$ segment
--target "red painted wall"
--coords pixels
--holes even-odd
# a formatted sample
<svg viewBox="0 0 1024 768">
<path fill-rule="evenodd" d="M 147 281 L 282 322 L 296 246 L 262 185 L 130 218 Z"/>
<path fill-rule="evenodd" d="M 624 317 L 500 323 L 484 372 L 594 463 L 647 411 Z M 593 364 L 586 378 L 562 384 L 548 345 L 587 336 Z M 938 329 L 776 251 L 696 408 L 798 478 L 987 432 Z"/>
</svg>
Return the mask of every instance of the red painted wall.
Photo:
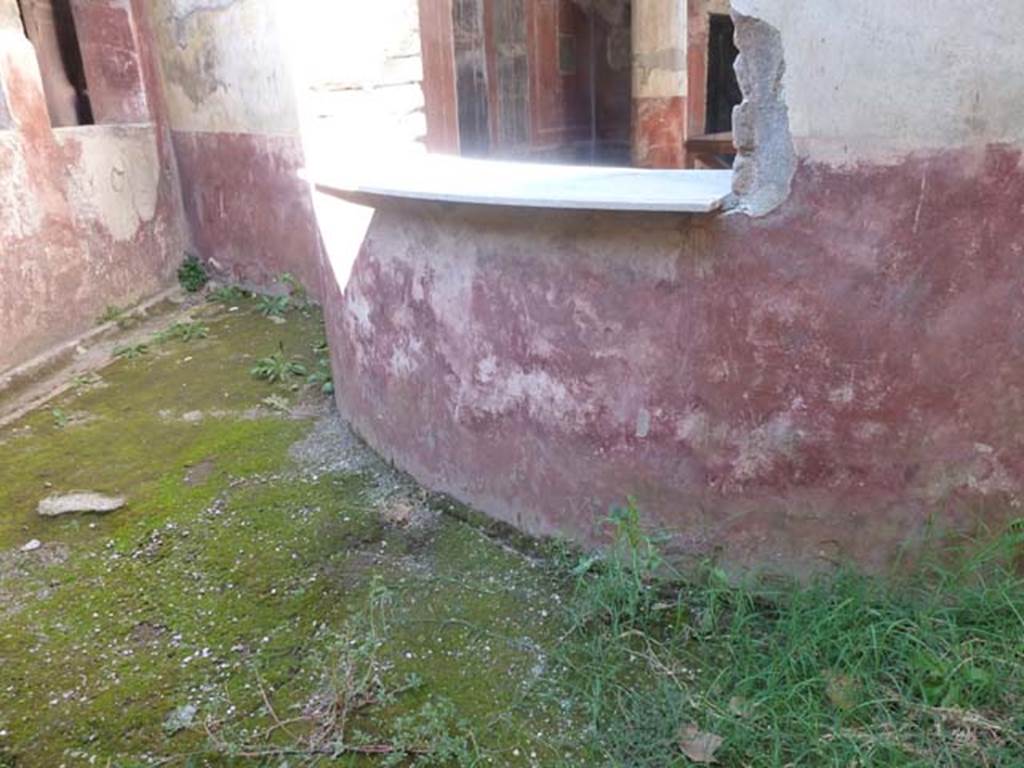
<svg viewBox="0 0 1024 768">
<path fill-rule="evenodd" d="M 381 201 L 350 280 L 328 286 L 327 311 L 338 379 L 338 404 L 370 443 L 422 481 L 531 532 L 598 540 L 609 507 L 634 494 L 648 521 L 671 530 L 678 556 L 716 556 L 729 565 L 764 565 L 794 571 L 821 570 L 844 560 L 879 569 L 934 526 L 935 532 L 972 531 L 1016 515 L 1024 485 L 1024 276 L 1019 267 L 1024 244 L 1019 208 L 1024 192 L 1021 151 L 993 146 L 913 158 L 891 166 L 845 169 L 803 164 L 788 203 L 768 218 L 553 212 Z"/>
<path fill-rule="evenodd" d="M 128 306 L 169 286 L 184 251 L 180 198 L 173 157 L 159 105 L 161 93 L 146 37 L 140 34 L 129 64 L 114 77 L 109 69 L 91 67 L 95 56 L 118 40 L 127 45 L 120 33 L 139 18 L 139 8 L 119 0 L 89 3 L 91 23 L 83 18 L 80 39 L 90 85 L 98 94 L 122 93 L 124 104 L 156 104 L 151 115 L 132 114 L 133 126 L 104 125 L 52 130 L 35 52 L 18 25 L 0 28 L 0 90 L 9 109 L 8 131 L 0 124 L 0 371 L 5 371 L 92 328 L 107 305 Z M 100 95 L 101 114 L 110 119 L 129 115 L 107 110 Z"/>
<path fill-rule="evenodd" d="M 192 249 L 208 261 L 217 272 L 234 281 L 257 286 L 272 286 L 285 272 L 296 276 L 314 297 L 320 297 L 319 238 L 308 185 L 298 177 L 304 164 L 301 141 L 295 136 L 277 136 L 254 133 L 198 132 L 174 131 L 173 137 Z"/>
</svg>

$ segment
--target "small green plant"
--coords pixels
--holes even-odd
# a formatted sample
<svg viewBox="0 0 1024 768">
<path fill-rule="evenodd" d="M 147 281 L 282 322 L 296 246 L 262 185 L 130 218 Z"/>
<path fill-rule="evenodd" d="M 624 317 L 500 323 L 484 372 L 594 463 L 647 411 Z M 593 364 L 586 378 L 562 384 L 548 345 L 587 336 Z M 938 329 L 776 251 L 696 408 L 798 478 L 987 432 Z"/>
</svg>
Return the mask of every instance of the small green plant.
<svg viewBox="0 0 1024 768">
<path fill-rule="evenodd" d="M 209 279 L 206 269 L 198 258 L 194 255 L 188 254 L 178 270 L 178 278 L 180 283 L 184 290 L 190 293 L 195 293 L 201 290 L 207 283 Z"/>
<path fill-rule="evenodd" d="M 612 543 L 605 554 L 583 557 L 572 573 L 578 578 L 579 602 L 581 609 L 576 618 L 583 626 L 593 621 L 608 622 L 614 631 L 627 629 L 641 621 L 651 610 L 657 596 L 656 577 L 665 564 L 659 548 L 659 540 L 643 530 L 638 509 L 633 499 L 628 499 L 625 506 L 614 509 L 608 519 L 612 532 Z"/>
<path fill-rule="evenodd" d="M 333 377 L 329 352 L 329 346 L 326 338 L 320 338 L 312 345 L 311 349 L 316 359 L 316 363 L 307 380 L 308 385 L 317 387 L 324 395 L 332 395 L 334 391 Z"/>
<path fill-rule="evenodd" d="M 68 415 L 60 408 L 53 408 L 51 412 L 54 424 L 57 428 L 62 429 L 68 425 L 69 419 Z"/>
<path fill-rule="evenodd" d="M 310 373 L 307 379 L 307 383 L 318 388 L 322 394 L 329 395 L 334 394 L 334 389 L 333 376 L 329 357 L 324 354 L 318 354 L 316 364 L 314 368 Z M 313 351 L 317 351 L 316 346 Z"/>
<path fill-rule="evenodd" d="M 141 342 L 136 344 L 123 345 L 115 347 L 113 351 L 113 355 L 118 358 L 129 359 L 135 359 L 149 353 L 149 345 Z"/>
<path fill-rule="evenodd" d="M 307 367 L 299 360 L 286 358 L 283 349 L 283 344 L 279 344 L 279 351 L 269 356 L 258 359 L 250 372 L 254 378 L 272 383 L 278 383 L 283 382 L 292 377 L 305 377 L 309 375 Z"/>
<path fill-rule="evenodd" d="M 290 273 L 284 273 L 279 277 L 279 282 L 286 286 L 288 290 L 288 294 L 292 304 L 297 307 L 302 308 L 308 305 L 308 296 L 306 290 L 298 280 Z"/>
<path fill-rule="evenodd" d="M 186 343 L 201 339 L 207 338 L 209 334 L 209 327 L 201 321 L 189 321 L 185 322 L 177 322 L 165 330 L 158 333 L 154 336 L 154 340 L 159 343 L 163 343 L 171 340 L 178 340 Z"/>
<path fill-rule="evenodd" d="M 98 325 L 104 325 L 110 323 L 116 323 L 119 328 L 124 329 L 129 328 L 137 323 L 139 319 L 136 315 L 131 314 L 131 308 L 123 308 L 113 305 L 108 305 L 105 311 L 97 320 Z"/>
<path fill-rule="evenodd" d="M 289 309 L 291 300 L 289 296 L 282 296 L 260 295 L 257 306 L 258 312 L 265 317 L 283 317 Z"/>
<path fill-rule="evenodd" d="M 249 296 L 248 292 L 234 285 L 221 285 L 209 293 L 209 301 L 225 304 L 234 304 L 245 299 Z"/>
</svg>

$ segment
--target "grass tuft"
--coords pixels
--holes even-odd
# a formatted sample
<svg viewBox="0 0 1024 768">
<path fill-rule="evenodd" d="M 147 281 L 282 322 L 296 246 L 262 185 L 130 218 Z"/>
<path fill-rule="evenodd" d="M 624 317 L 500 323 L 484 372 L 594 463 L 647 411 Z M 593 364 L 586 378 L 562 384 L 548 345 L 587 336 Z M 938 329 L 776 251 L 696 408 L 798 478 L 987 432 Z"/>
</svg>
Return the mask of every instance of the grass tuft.
<svg viewBox="0 0 1024 768">
<path fill-rule="evenodd" d="M 614 541 L 605 557 L 582 556 L 568 575 L 576 582 L 566 637 L 555 653 L 558 672 L 548 693 L 566 705 L 582 728 L 572 739 L 595 765 L 688 766 L 682 733 L 695 726 L 715 738 L 718 764 L 752 766 L 1021 766 L 1024 756 L 1024 581 L 1012 566 L 1024 546 L 1024 534 L 1014 530 L 955 569 L 928 568 L 895 582 L 844 572 L 806 584 L 757 582 L 732 583 L 721 570 L 708 565 L 696 579 L 683 580 L 661 557 L 657 538 L 643 531 L 633 503 L 612 515 Z"/>
<path fill-rule="evenodd" d="M 189 293 L 196 293 L 202 289 L 209 281 L 209 277 L 205 267 L 198 257 L 188 253 L 179 268 L 177 274 L 179 282 L 184 290 Z"/>
</svg>

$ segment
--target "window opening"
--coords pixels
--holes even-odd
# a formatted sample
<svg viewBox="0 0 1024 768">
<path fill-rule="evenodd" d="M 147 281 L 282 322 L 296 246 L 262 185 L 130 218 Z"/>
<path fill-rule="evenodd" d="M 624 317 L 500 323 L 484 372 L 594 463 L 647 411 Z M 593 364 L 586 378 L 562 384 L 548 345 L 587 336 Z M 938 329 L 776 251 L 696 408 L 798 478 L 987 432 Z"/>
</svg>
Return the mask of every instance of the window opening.
<svg viewBox="0 0 1024 768">
<path fill-rule="evenodd" d="M 26 35 L 36 49 L 50 121 L 53 127 L 61 127 L 93 124 L 93 117 L 88 95 L 83 61 L 70 0 L 19 0 L 19 8 Z"/>
<path fill-rule="evenodd" d="M 710 16 L 708 57 L 708 71 L 706 117 L 706 132 L 710 134 L 730 132 L 732 128 L 732 111 L 742 100 L 742 95 L 737 79 L 734 67 L 738 52 L 734 39 L 734 23 L 728 15 L 714 14 Z"/>
</svg>

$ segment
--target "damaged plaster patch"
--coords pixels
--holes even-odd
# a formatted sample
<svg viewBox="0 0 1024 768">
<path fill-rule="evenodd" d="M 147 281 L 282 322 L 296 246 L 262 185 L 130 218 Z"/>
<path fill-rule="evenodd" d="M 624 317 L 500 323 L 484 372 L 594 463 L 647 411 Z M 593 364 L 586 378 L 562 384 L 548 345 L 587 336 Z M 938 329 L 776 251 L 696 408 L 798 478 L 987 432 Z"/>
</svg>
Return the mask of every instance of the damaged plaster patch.
<svg viewBox="0 0 1024 768">
<path fill-rule="evenodd" d="M 734 169 L 734 191 L 739 200 L 739 209 L 753 216 L 764 216 L 777 208 L 788 198 L 797 163 L 795 150 L 790 131 L 788 108 L 784 100 L 783 87 L 785 63 L 782 39 L 779 30 L 762 20 L 733 10 L 737 48 L 741 51 L 734 65 L 744 101 L 734 110 L 733 131 L 738 154 Z"/>
<path fill-rule="evenodd" d="M 58 141 L 65 145 L 69 142 L 78 142 L 81 146 L 79 162 L 69 169 L 69 200 L 76 211 L 87 213 L 104 227 L 116 241 L 128 241 L 133 239 L 142 223 L 151 221 L 156 214 L 160 177 L 160 165 L 155 135 L 150 129 L 136 134 L 110 131 L 58 131 Z"/>
<path fill-rule="evenodd" d="M 475 367 L 475 376 L 470 381 L 463 381 L 456 396 L 455 414 L 466 413 L 496 417 L 506 416 L 523 408 L 532 420 L 544 425 L 559 424 L 570 429 L 578 430 L 583 428 L 592 415 L 590 407 L 578 397 L 558 378 L 543 370 L 527 370 L 512 364 L 504 365 L 493 354 L 480 359 Z"/>
</svg>

